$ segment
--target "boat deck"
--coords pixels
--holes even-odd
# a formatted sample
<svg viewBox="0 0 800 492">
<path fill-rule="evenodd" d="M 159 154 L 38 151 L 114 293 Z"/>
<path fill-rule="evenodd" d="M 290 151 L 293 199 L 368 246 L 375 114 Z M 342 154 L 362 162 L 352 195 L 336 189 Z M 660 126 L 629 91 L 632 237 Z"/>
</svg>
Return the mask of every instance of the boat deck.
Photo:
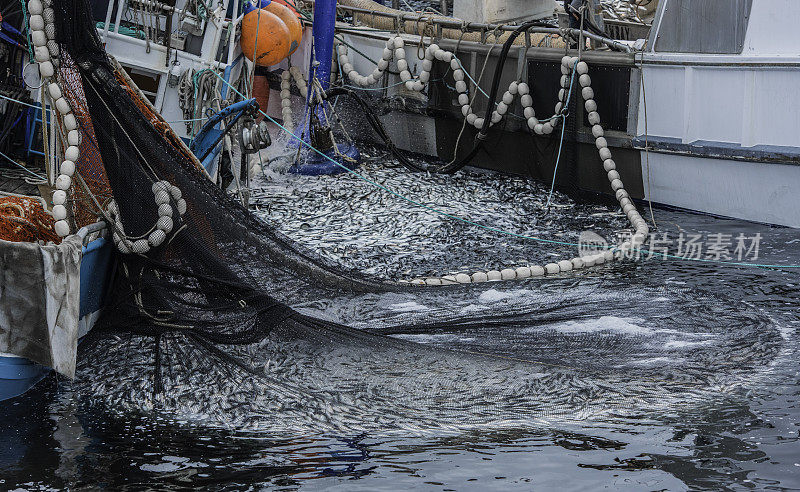
<svg viewBox="0 0 800 492">
<path fill-rule="evenodd" d="M 21 169 L 6 167 L 0 167 L 0 193 L 12 193 L 17 195 L 40 196 L 39 190 L 37 185 L 29 183 L 25 178 L 33 176 Z"/>
</svg>

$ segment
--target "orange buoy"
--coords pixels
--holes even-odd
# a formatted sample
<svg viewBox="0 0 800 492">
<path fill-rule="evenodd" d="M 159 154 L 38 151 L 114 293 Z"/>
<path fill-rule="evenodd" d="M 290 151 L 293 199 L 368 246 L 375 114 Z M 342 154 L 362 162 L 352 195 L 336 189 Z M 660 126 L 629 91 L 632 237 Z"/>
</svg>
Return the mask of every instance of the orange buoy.
<svg viewBox="0 0 800 492">
<path fill-rule="evenodd" d="M 275 65 L 289 55 L 291 44 L 291 34 L 285 22 L 278 16 L 264 9 L 255 9 L 245 15 L 242 21 L 240 45 L 244 56 L 259 65 L 264 66 Z"/>
<path fill-rule="evenodd" d="M 291 11 L 299 18 L 297 19 L 302 19 L 302 14 L 297 10 L 296 6 L 291 3 L 287 0 L 272 0 L 273 2 L 278 3 L 285 6 Z"/>
<path fill-rule="evenodd" d="M 290 45 L 289 56 L 296 51 L 300 44 L 302 36 L 302 25 L 297 15 L 297 12 L 277 0 L 274 0 L 262 8 L 276 15 L 285 23 L 289 30 L 290 36 Z"/>
</svg>

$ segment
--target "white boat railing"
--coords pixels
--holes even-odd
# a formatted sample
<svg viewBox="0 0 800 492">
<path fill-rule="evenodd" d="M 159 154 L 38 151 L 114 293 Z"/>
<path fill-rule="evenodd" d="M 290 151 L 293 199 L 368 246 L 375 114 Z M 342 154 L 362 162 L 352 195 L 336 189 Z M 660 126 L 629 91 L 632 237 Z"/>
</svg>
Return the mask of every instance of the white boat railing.
<svg viewBox="0 0 800 492">
<path fill-rule="evenodd" d="M 85 226 L 79 229 L 76 235 L 81 238 L 85 245 L 87 239 L 91 234 L 105 230 L 107 226 L 106 222 L 102 221 L 100 222 L 96 222 Z"/>
</svg>

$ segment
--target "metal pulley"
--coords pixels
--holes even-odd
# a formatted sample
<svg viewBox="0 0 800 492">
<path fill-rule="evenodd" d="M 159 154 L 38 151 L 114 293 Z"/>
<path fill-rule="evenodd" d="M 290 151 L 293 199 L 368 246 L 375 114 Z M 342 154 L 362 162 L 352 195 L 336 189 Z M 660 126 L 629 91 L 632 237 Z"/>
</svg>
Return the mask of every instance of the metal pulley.
<svg viewBox="0 0 800 492">
<path fill-rule="evenodd" d="M 242 152 L 246 154 L 252 154 L 271 145 L 271 137 L 269 133 L 267 125 L 264 121 L 256 122 L 251 118 L 246 118 L 242 123 L 242 127 L 240 133 L 240 140 Z"/>
</svg>

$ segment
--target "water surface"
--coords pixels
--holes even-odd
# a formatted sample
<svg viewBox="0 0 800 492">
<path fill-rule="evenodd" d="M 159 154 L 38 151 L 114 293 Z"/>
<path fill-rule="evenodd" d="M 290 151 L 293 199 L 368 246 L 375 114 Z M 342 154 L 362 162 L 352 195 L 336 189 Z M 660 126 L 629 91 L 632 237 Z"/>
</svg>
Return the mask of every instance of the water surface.
<svg viewBox="0 0 800 492">
<path fill-rule="evenodd" d="M 797 339 L 800 276 L 792 271 L 685 261 L 654 259 L 608 266 L 563 278 L 477 286 L 449 299 L 449 308 L 432 301 L 418 302 L 408 296 L 326 300 L 297 299 L 296 305 L 305 311 L 436 347 L 486 351 L 518 357 L 549 357 L 551 362 L 593 365 L 633 378 L 653 367 L 661 374 L 674 365 L 676 374 L 706 385 L 701 392 L 679 393 L 668 405 L 599 409 L 584 414 L 567 409 L 551 416 L 501 428 L 478 427 L 445 432 L 436 428 L 384 432 L 379 428 L 320 431 L 313 426 L 277 433 L 222 429 L 216 426 L 178 424 L 168 416 L 156 417 L 86 405 L 87 394 L 78 395 L 69 383 L 50 377 L 24 397 L 0 404 L 0 488 L 152 488 L 275 489 L 394 490 L 404 488 L 439 490 L 528 490 L 535 488 L 581 490 L 607 487 L 637 489 L 800 489 Z M 762 234 L 758 263 L 800 264 L 799 231 L 672 211 L 655 210 L 660 234 Z M 529 329 L 496 333 L 489 327 L 439 327 L 434 330 L 394 333 L 386 327 L 408 316 L 434 319 L 443 309 L 485 312 L 520 309 L 533 322 Z M 480 252 L 468 246 L 481 242 L 491 251 L 488 235 L 474 231 L 461 252 L 455 240 L 416 257 L 412 270 L 475 267 Z M 556 213 L 555 219 L 578 210 L 608 234 L 621 226 L 613 209 L 595 210 L 596 205 L 583 204 Z M 494 262 L 522 261 L 521 254 L 548 255 L 541 246 L 494 238 L 503 245 Z M 365 262 L 383 240 L 378 232 L 363 256 L 351 255 L 341 259 L 356 268 L 370 268 Z M 558 310 L 546 315 L 532 308 L 537 295 L 561 300 Z M 584 224 L 570 220 L 562 231 L 575 238 Z M 432 238 L 443 238 L 437 220 L 430 223 Z M 538 232 L 555 232 L 559 221 L 552 221 Z M 398 260 L 391 256 L 377 268 L 386 270 Z M 541 195 L 525 204 L 540 206 Z M 447 228 L 448 235 L 470 232 Z M 434 265 L 424 266 L 429 255 Z"/>
</svg>

